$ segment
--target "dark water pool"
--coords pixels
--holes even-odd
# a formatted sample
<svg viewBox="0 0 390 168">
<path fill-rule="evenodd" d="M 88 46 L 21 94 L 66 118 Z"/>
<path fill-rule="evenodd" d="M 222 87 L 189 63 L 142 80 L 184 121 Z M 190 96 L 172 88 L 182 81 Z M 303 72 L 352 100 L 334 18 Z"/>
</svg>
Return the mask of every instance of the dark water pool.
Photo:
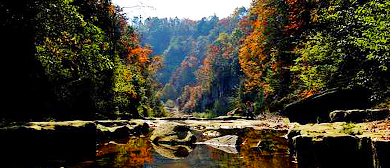
<svg viewBox="0 0 390 168">
<path fill-rule="evenodd" d="M 152 168 L 156 167 L 167 168 L 207 168 L 228 167 L 279 168 L 294 168 L 298 166 L 293 163 L 293 158 L 288 155 L 288 151 L 287 144 L 283 138 L 278 137 L 253 135 L 255 136 L 246 140 L 246 145 L 241 145 L 240 149 L 234 148 L 224 148 L 218 149 L 205 145 L 200 145 L 186 146 L 180 145 L 176 146 L 162 145 L 155 145 L 147 138 L 131 138 L 126 142 L 118 143 L 113 141 L 103 143 L 98 145 L 97 159 L 93 161 L 88 161 L 78 164 L 72 167 L 139 167 Z M 266 147 L 262 149 L 253 147 L 253 142 L 258 142 L 260 139 Z"/>
</svg>

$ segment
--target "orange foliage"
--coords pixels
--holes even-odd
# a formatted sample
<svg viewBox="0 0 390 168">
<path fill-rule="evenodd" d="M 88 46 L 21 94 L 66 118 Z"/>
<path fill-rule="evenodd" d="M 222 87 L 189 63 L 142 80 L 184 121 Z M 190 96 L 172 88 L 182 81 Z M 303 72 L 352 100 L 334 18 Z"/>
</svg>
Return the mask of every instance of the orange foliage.
<svg viewBox="0 0 390 168">
<path fill-rule="evenodd" d="M 288 13 L 287 17 L 288 21 L 287 25 L 284 26 L 284 33 L 288 35 L 299 35 L 299 33 L 303 31 L 304 27 L 310 22 L 314 23 L 318 21 L 318 15 L 319 7 L 318 5 L 322 2 L 318 0 L 316 1 L 298 0 L 283 0 L 287 3 L 288 7 Z M 310 18 L 305 18 L 307 13 L 309 16 L 310 14 Z"/>
<path fill-rule="evenodd" d="M 317 92 L 314 90 L 310 89 L 306 89 L 301 91 L 300 90 L 299 96 L 303 98 L 307 98 L 316 94 Z"/>
<path fill-rule="evenodd" d="M 138 46 L 132 50 L 131 49 L 131 53 L 127 56 L 131 58 L 135 56 L 138 57 L 138 62 L 143 63 L 147 62 L 149 59 L 149 54 L 153 51 L 148 47 L 143 48 L 139 46 Z"/>
<path fill-rule="evenodd" d="M 112 3 L 108 6 L 108 10 L 111 15 L 114 15 L 115 13 L 115 7 Z"/>
<path fill-rule="evenodd" d="M 284 0 L 288 5 L 288 13 L 287 17 L 288 21 L 288 24 L 284 26 L 284 32 L 288 34 L 297 34 L 304 26 L 304 18 L 302 18 L 301 13 L 305 11 L 305 10 L 302 4 L 306 2 L 306 0 Z"/>
<path fill-rule="evenodd" d="M 250 11 L 252 15 L 257 16 L 257 18 L 251 23 L 253 30 L 246 38 L 243 45 L 240 50 L 239 55 L 239 63 L 241 68 L 248 78 L 245 85 L 247 91 L 251 91 L 257 86 L 262 86 L 264 87 L 266 83 L 262 82 L 264 75 L 262 72 L 266 70 L 268 62 L 270 61 L 269 51 L 266 50 L 266 43 L 267 38 L 265 32 L 267 28 L 268 24 L 268 18 L 277 10 L 272 7 L 265 6 L 267 0 L 258 0 L 252 4 Z M 267 92 L 267 86 L 263 90 Z"/>
</svg>

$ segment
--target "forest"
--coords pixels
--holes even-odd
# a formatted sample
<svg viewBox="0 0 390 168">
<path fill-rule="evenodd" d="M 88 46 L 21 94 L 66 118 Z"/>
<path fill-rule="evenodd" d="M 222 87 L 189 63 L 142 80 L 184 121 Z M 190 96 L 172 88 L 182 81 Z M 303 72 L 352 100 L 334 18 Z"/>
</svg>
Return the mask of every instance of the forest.
<svg viewBox="0 0 390 168">
<path fill-rule="evenodd" d="M 390 108 L 390 33 L 390 0 L 253 0 L 249 9 L 238 7 L 227 19 L 210 16 L 197 20 L 170 18 L 127 18 L 121 7 L 115 5 L 109 0 L 56 0 L 52 1 L 28 0 L 20 1 L 5 1 L 0 3 L 0 23 L 4 33 L 3 57 L 4 109 L 0 114 L 1 122 L 39 120 L 66 120 L 125 119 L 149 117 L 162 117 L 168 114 L 164 107 L 171 103 L 185 113 L 206 113 L 211 117 L 225 115 L 231 111 L 245 111 L 248 102 L 252 104 L 256 115 L 265 113 L 282 112 L 286 105 L 321 93 L 333 88 L 360 89 L 368 92 L 367 103 L 376 108 Z"/>
</svg>

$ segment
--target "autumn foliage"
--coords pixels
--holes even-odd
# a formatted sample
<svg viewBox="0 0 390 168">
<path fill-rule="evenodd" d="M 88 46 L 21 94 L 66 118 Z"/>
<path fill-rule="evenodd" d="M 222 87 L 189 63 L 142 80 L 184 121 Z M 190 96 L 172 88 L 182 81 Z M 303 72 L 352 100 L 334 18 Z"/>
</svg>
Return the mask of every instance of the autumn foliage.
<svg viewBox="0 0 390 168">
<path fill-rule="evenodd" d="M 239 62 L 243 71 L 247 77 L 245 84 L 247 91 L 251 91 L 259 86 L 263 88 L 265 94 L 268 94 L 268 92 L 273 92 L 273 88 L 271 87 L 269 82 L 266 82 L 265 78 L 270 76 L 268 70 L 276 70 L 279 63 L 275 56 L 277 54 L 273 46 L 267 46 L 267 28 L 268 30 L 270 25 L 269 22 L 270 16 L 274 14 L 276 10 L 273 6 L 266 6 L 268 0 L 260 0 L 258 1 L 254 1 L 250 10 L 250 17 L 254 17 L 251 23 L 253 30 L 245 39 L 244 45 L 241 47 L 239 55 Z"/>
</svg>

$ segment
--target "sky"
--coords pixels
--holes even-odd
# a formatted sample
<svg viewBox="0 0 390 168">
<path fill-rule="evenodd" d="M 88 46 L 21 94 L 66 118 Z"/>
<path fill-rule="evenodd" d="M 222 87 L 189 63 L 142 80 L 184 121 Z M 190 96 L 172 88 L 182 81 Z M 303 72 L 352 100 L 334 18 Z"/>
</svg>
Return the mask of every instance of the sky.
<svg viewBox="0 0 390 168">
<path fill-rule="evenodd" d="M 244 6 L 248 9 L 252 0 L 112 0 L 113 3 L 121 7 L 125 7 L 124 11 L 128 16 L 130 20 L 135 16 L 140 16 L 144 19 L 150 17 L 169 18 L 169 17 L 173 18 L 177 17 L 181 19 L 185 18 L 193 20 L 200 20 L 204 17 L 214 16 L 212 15 L 216 14 L 220 19 L 227 17 L 232 14 L 235 8 Z"/>
</svg>

